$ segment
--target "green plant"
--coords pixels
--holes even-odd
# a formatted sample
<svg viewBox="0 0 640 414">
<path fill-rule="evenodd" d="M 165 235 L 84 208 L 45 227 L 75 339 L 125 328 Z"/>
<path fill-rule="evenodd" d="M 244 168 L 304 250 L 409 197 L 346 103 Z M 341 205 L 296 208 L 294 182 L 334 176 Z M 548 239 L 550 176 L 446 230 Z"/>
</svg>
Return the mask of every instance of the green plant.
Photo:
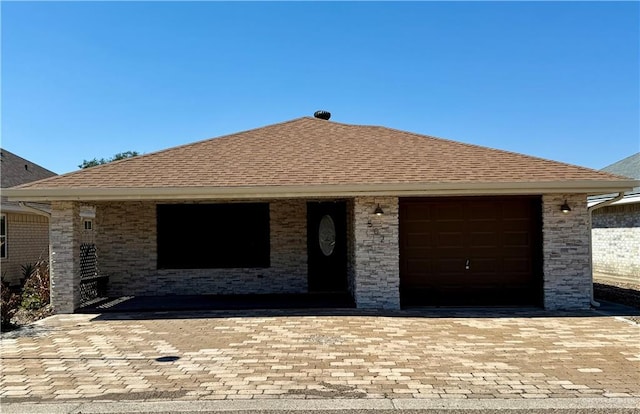
<svg viewBox="0 0 640 414">
<path fill-rule="evenodd" d="M 20 306 L 25 309 L 32 310 L 38 309 L 49 304 L 50 296 L 50 279 L 48 262 L 44 261 L 38 261 L 33 266 L 33 270 L 25 281 L 22 290 Z"/>
<path fill-rule="evenodd" d="M 36 263 L 29 263 L 21 265 L 22 275 L 21 284 L 24 284 L 27 279 L 32 275 L 35 270 Z"/>
<path fill-rule="evenodd" d="M 9 328 L 13 328 L 11 320 L 17 311 L 20 303 L 20 296 L 14 292 L 8 284 L 3 279 L 0 283 L 0 297 L 1 295 L 0 312 L 1 326 L 3 330 Z"/>
</svg>

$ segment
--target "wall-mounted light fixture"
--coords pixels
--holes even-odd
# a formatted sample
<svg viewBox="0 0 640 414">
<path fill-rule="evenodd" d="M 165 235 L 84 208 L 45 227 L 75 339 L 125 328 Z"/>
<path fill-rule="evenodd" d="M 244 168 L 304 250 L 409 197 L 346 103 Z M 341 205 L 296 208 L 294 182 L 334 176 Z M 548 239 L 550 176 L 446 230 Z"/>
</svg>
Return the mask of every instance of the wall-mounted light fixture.
<svg viewBox="0 0 640 414">
<path fill-rule="evenodd" d="M 564 202 L 565 203 L 561 205 L 560 210 L 565 214 L 570 212 L 571 210 L 570 206 L 568 204 L 566 199 Z"/>
<path fill-rule="evenodd" d="M 381 204 L 378 204 L 374 212 L 374 213 L 376 216 L 380 216 L 384 214 L 384 212 L 380 205 Z"/>
</svg>

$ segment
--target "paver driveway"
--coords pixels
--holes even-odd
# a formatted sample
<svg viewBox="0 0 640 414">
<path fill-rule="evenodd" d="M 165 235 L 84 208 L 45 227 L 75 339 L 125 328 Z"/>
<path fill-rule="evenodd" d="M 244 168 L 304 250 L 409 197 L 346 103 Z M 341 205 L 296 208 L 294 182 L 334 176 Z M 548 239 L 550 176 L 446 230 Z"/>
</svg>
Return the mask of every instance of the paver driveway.
<svg viewBox="0 0 640 414">
<path fill-rule="evenodd" d="M 57 315 L 39 322 L 26 330 L 3 334 L 0 396 L 4 402 L 68 400 L 161 400 L 289 398 L 474 398 L 640 397 L 640 326 L 622 318 L 602 316 L 588 311 L 584 316 L 551 315 L 543 311 L 493 312 L 489 316 L 422 312 L 400 312 L 383 316 L 362 314 L 354 310 L 309 316 L 292 312 L 241 312 L 161 313 L 102 315 Z"/>
</svg>

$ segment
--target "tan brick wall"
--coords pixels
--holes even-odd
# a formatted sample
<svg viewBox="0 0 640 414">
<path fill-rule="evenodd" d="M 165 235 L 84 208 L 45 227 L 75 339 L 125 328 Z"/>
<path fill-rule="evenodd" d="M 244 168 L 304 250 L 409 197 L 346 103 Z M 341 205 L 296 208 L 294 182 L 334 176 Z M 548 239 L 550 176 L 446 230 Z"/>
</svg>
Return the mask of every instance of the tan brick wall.
<svg viewBox="0 0 640 414">
<path fill-rule="evenodd" d="M 560 309 L 589 309 L 592 288 L 590 256 L 590 222 L 586 194 L 569 194 L 567 195 L 544 195 L 542 208 L 543 214 L 543 239 L 544 307 L 551 310 Z M 572 210 L 566 214 L 560 211 L 560 207 L 566 199 Z"/>
<path fill-rule="evenodd" d="M 213 294 L 272 293 L 301 293 L 307 291 L 306 200 L 279 200 L 270 202 L 271 264 L 269 268 L 215 269 L 157 269 L 156 218 L 156 202 L 98 203 L 96 212 L 95 229 L 99 273 L 109 276 L 109 295 Z"/>
<path fill-rule="evenodd" d="M 634 278 L 640 282 L 640 203 L 610 206 L 594 210 L 592 216 L 592 239 L 594 272 L 603 273 L 630 278 Z"/>
<path fill-rule="evenodd" d="M 7 258 L 0 261 L 2 279 L 13 285 L 18 284 L 23 277 L 21 265 L 32 264 L 40 260 L 48 260 L 49 256 L 49 228 L 48 217 L 35 214 L 9 213 L 5 213 L 7 226 Z"/>
</svg>

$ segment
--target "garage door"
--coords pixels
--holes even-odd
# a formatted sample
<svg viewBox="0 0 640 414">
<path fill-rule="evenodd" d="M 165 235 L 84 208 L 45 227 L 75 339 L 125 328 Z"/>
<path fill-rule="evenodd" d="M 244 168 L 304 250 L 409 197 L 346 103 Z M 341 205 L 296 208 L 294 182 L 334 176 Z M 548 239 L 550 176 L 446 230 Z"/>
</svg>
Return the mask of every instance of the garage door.
<svg viewBox="0 0 640 414">
<path fill-rule="evenodd" d="M 400 199 L 400 252 L 401 300 L 403 306 L 485 306 L 540 305 L 542 296 L 541 245 L 541 197 L 462 197 L 454 198 Z"/>
</svg>

